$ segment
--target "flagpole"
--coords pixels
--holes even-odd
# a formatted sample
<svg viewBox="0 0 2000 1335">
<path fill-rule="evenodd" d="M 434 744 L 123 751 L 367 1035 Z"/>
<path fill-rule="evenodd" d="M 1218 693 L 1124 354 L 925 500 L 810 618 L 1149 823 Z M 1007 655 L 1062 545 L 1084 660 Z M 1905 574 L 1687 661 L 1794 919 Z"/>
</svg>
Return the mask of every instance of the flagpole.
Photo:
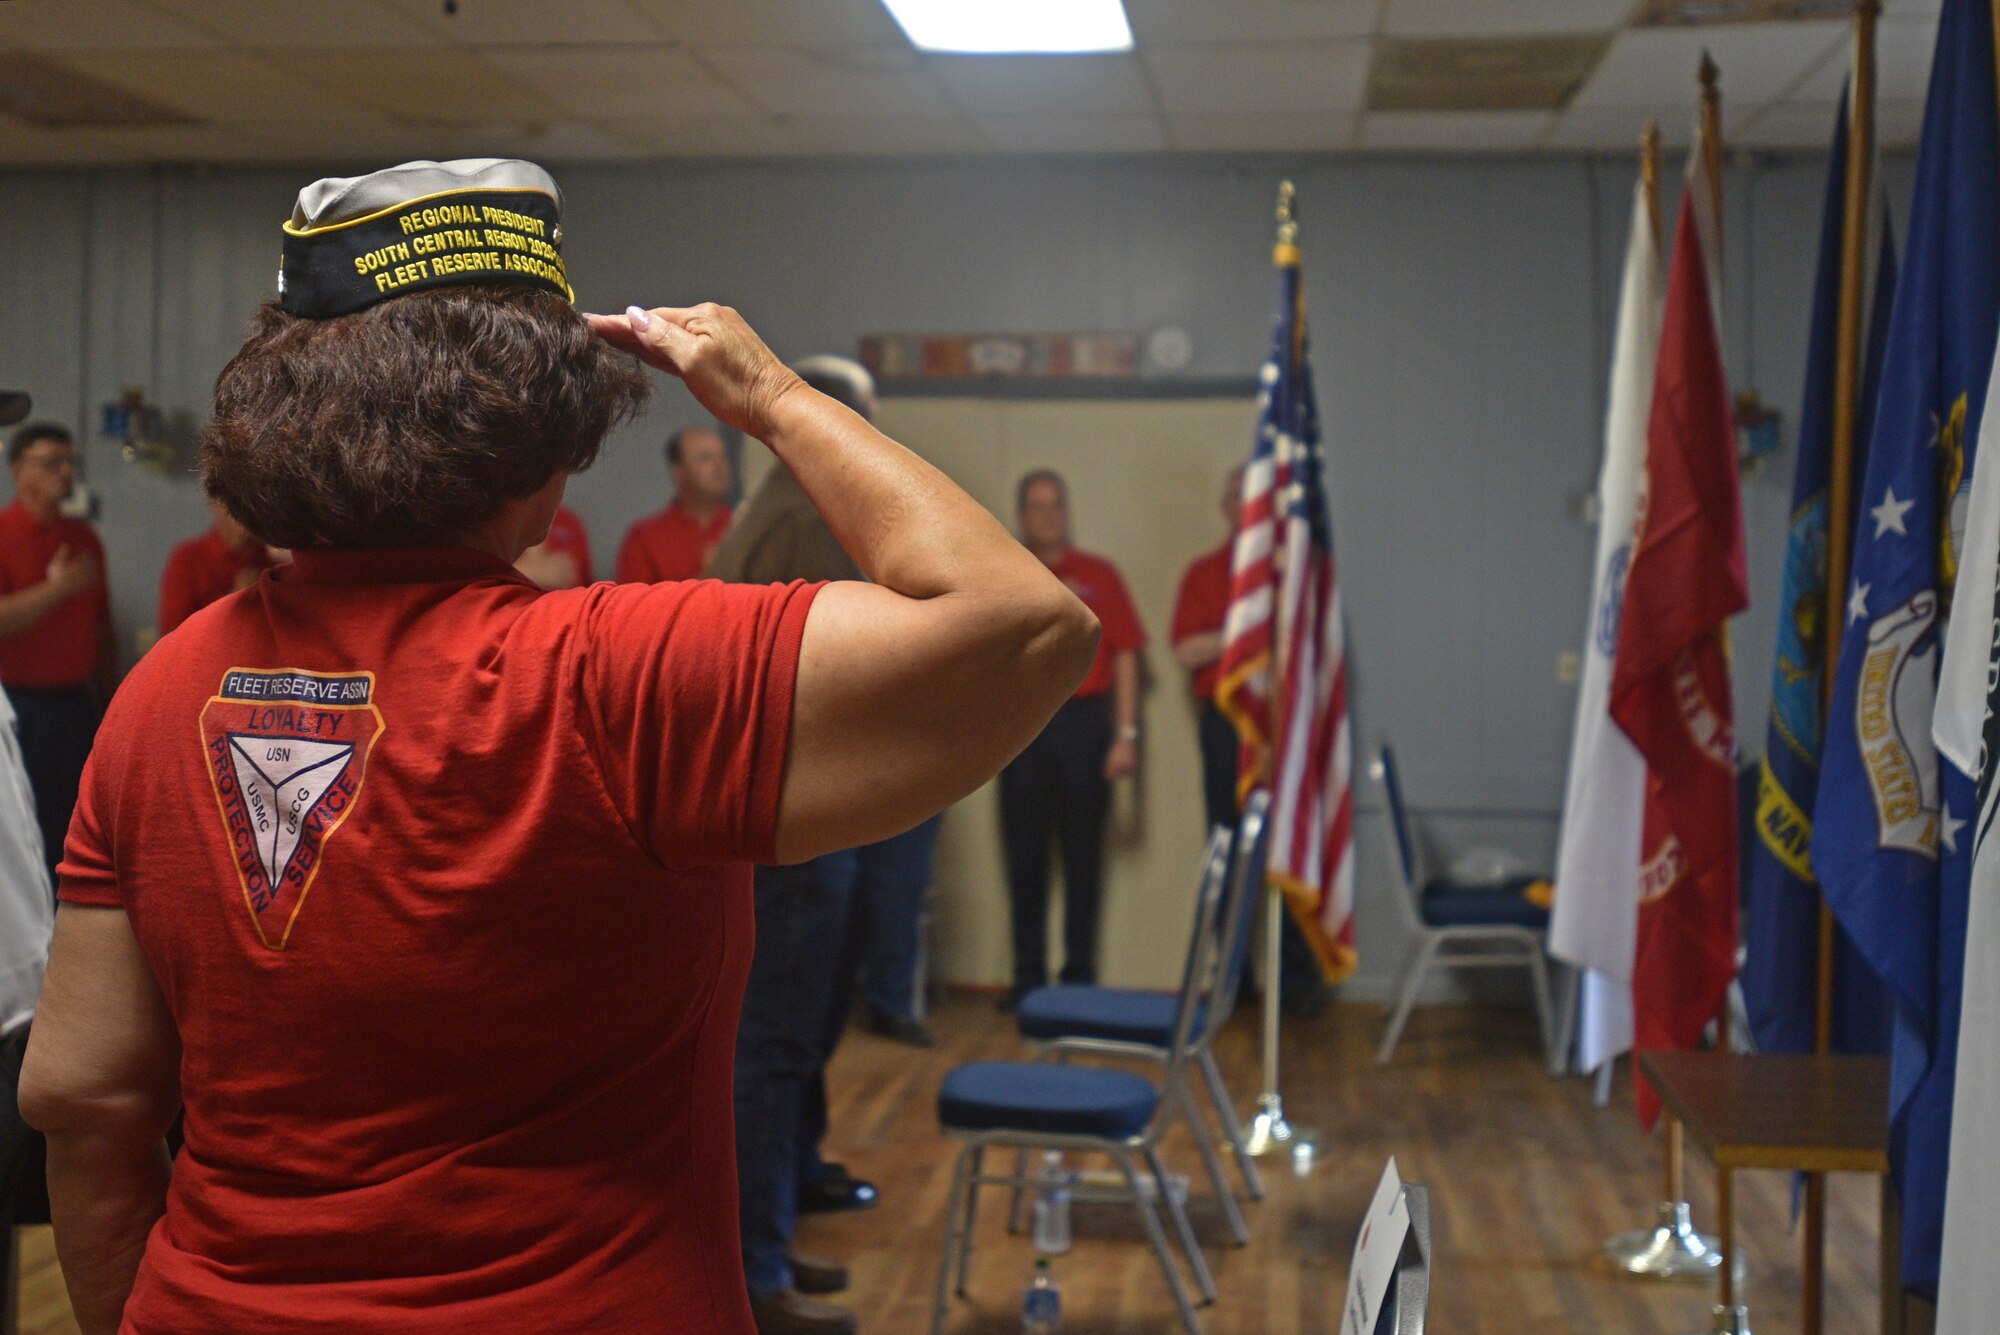
<svg viewBox="0 0 2000 1335">
<path fill-rule="evenodd" d="M 1660 170 L 1661 148 L 1661 133 L 1658 120 L 1649 121 L 1641 137 L 1641 174 L 1656 252 L 1664 254 L 1664 238 Z"/>
<path fill-rule="evenodd" d="M 1839 627 L 1844 627 L 1852 543 L 1855 444 L 1858 430 L 1869 213 L 1874 144 L 1875 30 L 1879 0 L 1856 0 L 1853 19 L 1854 39 L 1848 105 L 1849 114 L 1828 500 L 1823 682 L 1820 704 L 1823 737 L 1838 670 Z M 1803 1335 L 1819 1335 L 1823 1325 L 1824 1256 L 1826 1183 L 1823 1173 L 1809 1173 L 1805 1179 L 1801 1318 Z M 1823 893 L 1818 906 L 1814 1053 L 1825 1054 L 1832 1050 L 1834 988 L 1835 920 Z"/>
<path fill-rule="evenodd" d="M 1279 1089 L 1280 985 L 1282 964 L 1283 892 L 1275 882 L 1267 880 L 1262 1033 L 1262 1087 L 1243 1152 L 1252 1159 L 1291 1154 L 1296 1172 L 1309 1169 L 1321 1138 L 1315 1130 L 1287 1122 Z M 1274 261 L 1279 268 L 1301 264 L 1297 246 L 1296 189 L 1290 180 L 1280 182 L 1276 211 L 1277 228 Z M 1283 608 L 1274 608 L 1272 615 L 1275 631 L 1270 672 L 1270 700 L 1283 701 L 1288 649 Z M 1292 355 L 1294 366 L 1302 355 L 1303 327 L 1302 312 L 1294 311 Z M 1281 452 L 1295 447 L 1288 434 L 1278 441 Z M 1277 588 L 1281 597 L 1285 582 L 1281 579 Z"/>
</svg>

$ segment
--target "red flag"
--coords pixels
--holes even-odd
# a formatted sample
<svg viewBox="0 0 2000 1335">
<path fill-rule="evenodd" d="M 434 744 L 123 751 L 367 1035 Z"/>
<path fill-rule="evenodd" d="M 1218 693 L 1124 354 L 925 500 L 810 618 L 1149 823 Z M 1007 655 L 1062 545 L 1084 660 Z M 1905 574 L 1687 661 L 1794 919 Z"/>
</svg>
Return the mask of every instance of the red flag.
<svg viewBox="0 0 2000 1335">
<path fill-rule="evenodd" d="M 1648 769 L 1639 922 L 1633 976 L 1636 1050 L 1690 1049 L 1721 1007 L 1735 969 L 1739 874 L 1735 796 L 1735 745 L 1725 621 L 1749 605 L 1734 428 L 1712 297 L 1713 200 L 1698 141 L 1680 206 L 1648 432 L 1645 494 L 1624 596 L 1612 681 L 1611 714 L 1645 759 Z M 1639 1080 L 1639 1111 L 1647 1127 L 1657 1117 L 1658 1097 Z"/>
</svg>

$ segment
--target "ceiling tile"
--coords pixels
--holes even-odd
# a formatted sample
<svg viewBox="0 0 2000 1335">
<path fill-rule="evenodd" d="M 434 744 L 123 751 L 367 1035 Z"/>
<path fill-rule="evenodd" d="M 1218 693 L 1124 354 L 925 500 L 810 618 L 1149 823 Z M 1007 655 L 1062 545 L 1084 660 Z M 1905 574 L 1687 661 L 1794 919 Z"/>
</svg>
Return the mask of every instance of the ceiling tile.
<svg viewBox="0 0 2000 1335">
<path fill-rule="evenodd" d="M 1081 55 L 1073 56 L 929 56 L 924 63 L 956 103 L 968 112 L 984 115 L 1070 114 L 1075 113 L 1144 115 L 1153 113 L 1153 102 L 1136 58 L 1129 55 Z"/>
<path fill-rule="evenodd" d="M 11 124 L 0 130 L 0 161 L 15 163 L 110 163 L 267 161 L 299 155 L 283 137 L 247 133 L 234 127 L 107 127 L 78 131 L 15 130 Z"/>
<path fill-rule="evenodd" d="M 509 79 L 572 114 L 594 117 L 643 116 L 718 116 L 749 113 L 753 108 L 687 53 L 664 44 L 644 47 L 606 47 L 559 50 L 490 49 L 480 53 L 485 62 Z"/>
<path fill-rule="evenodd" d="M 1176 150 L 1210 152 L 1333 151 L 1353 148 L 1359 117 L 1351 113 L 1275 114 L 1218 113 L 1167 116 L 1170 144 Z"/>
<path fill-rule="evenodd" d="M 382 0 L 442 39 L 474 45 L 551 45 L 656 41 L 655 28 L 622 0 L 564 0 L 557 6 L 542 0 L 457 0 L 455 12 L 447 13 L 442 0 Z"/>
<path fill-rule="evenodd" d="M 717 47 L 703 50 L 702 61 L 758 107 L 770 112 L 799 115 L 828 114 L 907 116 L 952 115 L 953 107 L 907 47 L 793 49 L 778 47 Z"/>
<path fill-rule="evenodd" d="M 1878 100 L 1921 101 L 1926 91 L 1937 40 L 1938 17 L 1934 15 L 1885 18 L 1877 26 L 1876 72 Z M 1792 100 L 1804 102 L 1837 102 L 1852 63 L 1851 44 L 1843 40 L 1827 53 L 1817 68 L 1791 93 Z"/>
<path fill-rule="evenodd" d="M 612 133 L 642 142 L 657 156 L 680 157 L 799 155 L 807 151 L 798 134 L 763 114 L 707 117 L 669 116 L 618 117 L 605 123 Z"/>
<path fill-rule="evenodd" d="M 694 0 L 627 0 L 631 7 L 652 23 L 666 39 L 694 46 L 755 45 L 827 46 L 863 44 L 908 44 L 902 32 L 879 0 Z"/>
<path fill-rule="evenodd" d="M 1380 0 L 1200 0 L 1124 0 L 1140 48 L 1154 44 L 1280 42 L 1364 37 L 1375 31 Z M 1491 0 L 1454 0 L 1460 4 L 1495 3 Z"/>
<path fill-rule="evenodd" d="M 1174 114 L 1223 114 L 1325 111 L 1348 112 L 1359 108 L 1365 91 L 1369 60 L 1369 43 L 1356 41 L 1267 46 L 1161 47 L 1145 53 L 1163 111 Z"/>
<path fill-rule="evenodd" d="M 1575 100 L 1574 106 L 1686 106 L 1691 114 L 1697 99 L 1697 72 L 1705 50 L 1719 66 L 1722 103 L 1762 104 L 1781 97 L 1836 46 L 1845 42 L 1847 25 L 1836 21 L 1631 30 L 1620 33 Z"/>
<path fill-rule="evenodd" d="M 1601 59 L 1607 39 L 1602 35 L 1586 33 L 1554 36 L 1463 38 L 1395 38 L 1375 42 L 1367 98 L 1370 111 L 1498 111 L 1551 110 L 1567 104 Z"/>
<path fill-rule="evenodd" d="M 1545 111 L 1477 111 L 1443 112 L 1418 111 L 1412 112 L 1370 112 L 1361 120 L 1359 147 L 1372 150 L 1453 151 L 1516 151 L 1533 147 L 1555 122 L 1555 114 Z"/>
<path fill-rule="evenodd" d="M 1380 32 L 1392 37 L 1510 37 L 1610 31 L 1623 26 L 1637 0 L 1517 0 L 1513 3 L 1477 3 L 1472 0 L 1386 0 Z"/>
<path fill-rule="evenodd" d="M 289 76 L 321 96 L 379 110 L 392 119 L 428 126 L 513 124 L 553 119 L 558 109 L 529 87 L 468 51 L 452 46 L 417 50 L 390 48 L 327 48 L 310 51 L 271 49 L 261 53 Z"/>
<path fill-rule="evenodd" d="M 978 117 L 977 124 L 989 144 L 1000 151 L 1056 154 L 1160 151 L 1168 146 L 1160 120 L 1150 115 L 1023 115 Z"/>
<path fill-rule="evenodd" d="M 364 108 L 330 99 L 337 90 L 303 92 L 296 79 L 265 59 L 244 50 L 194 50 L 72 54 L 64 60 L 71 67 L 178 110 L 198 120 L 247 127 L 294 126 Z"/>
<path fill-rule="evenodd" d="M 284 0 L 280 5 L 268 0 L 146 0 L 152 7 L 169 13 L 232 46 L 425 46 L 434 41 L 423 29 L 380 0 Z"/>
<path fill-rule="evenodd" d="M 18 0 L 0 4 L 0 43 L 44 51 L 197 47 L 215 44 L 214 39 L 197 28 L 171 16 L 125 0 Z"/>
</svg>

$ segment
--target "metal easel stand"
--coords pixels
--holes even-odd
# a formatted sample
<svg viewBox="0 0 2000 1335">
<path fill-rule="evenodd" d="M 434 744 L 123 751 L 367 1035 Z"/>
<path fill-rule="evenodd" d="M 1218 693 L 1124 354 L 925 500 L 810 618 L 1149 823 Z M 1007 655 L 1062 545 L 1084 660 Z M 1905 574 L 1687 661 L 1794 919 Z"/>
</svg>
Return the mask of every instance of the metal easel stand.
<svg viewBox="0 0 2000 1335">
<path fill-rule="evenodd" d="M 1266 885 L 1267 903 L 1263 1000 L 1263 1084 L 1243 1151 L 1251 1158 L 1273 1158 L 1289 1154 L 1296 1176 L 1309 1174 L 1321 1140 L 1317 1130 L 1289 1123 L 1285 1115 L 1278 1085 L 1282 913 L 1282 891 L 1275 885 Z"/>
</svg>

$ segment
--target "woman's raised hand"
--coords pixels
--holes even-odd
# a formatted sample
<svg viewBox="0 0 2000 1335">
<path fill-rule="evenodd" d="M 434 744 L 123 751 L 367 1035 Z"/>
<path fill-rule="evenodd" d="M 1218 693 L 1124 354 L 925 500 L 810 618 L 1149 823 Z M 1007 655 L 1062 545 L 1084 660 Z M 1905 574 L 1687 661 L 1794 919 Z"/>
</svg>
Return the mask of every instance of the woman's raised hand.
<svg viewBox="0 0 2000 1335">
<path fill-rule="evenodd" d="M 710 302 L 687 308 L 628 308 L 624 316 L 587 315 L 592 331 L 615 346 L 636 354 L 647 364 L 681 378 L 696 398 L 716 419 L 762 440 L 770 434 L 773 410 L 780 399 L 803 383 L 774 355 L 735 309 Z"/>
</svg>

